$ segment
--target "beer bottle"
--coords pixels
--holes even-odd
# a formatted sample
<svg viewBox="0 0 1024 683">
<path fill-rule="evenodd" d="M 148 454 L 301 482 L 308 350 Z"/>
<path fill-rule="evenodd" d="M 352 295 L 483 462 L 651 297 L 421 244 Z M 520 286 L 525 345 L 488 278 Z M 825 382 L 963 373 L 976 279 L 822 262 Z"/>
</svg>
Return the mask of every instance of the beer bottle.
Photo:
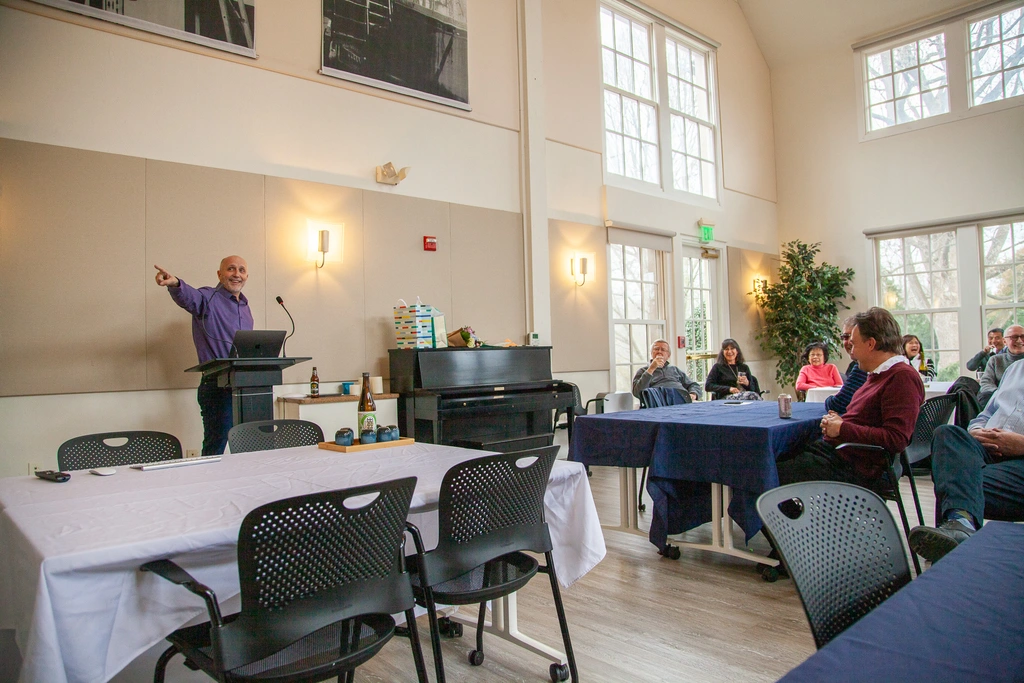
<svg viewBox="0 0 1024 683">
<path fill-rule="evenodd" d="M 370 378 L 369 373 L 362 373 L 362 390 L 358 408 L 357 423 L 359 433 L 368 430 L 375 431 L 377 427 L 376 414 L 375 415 L 376 406 L 370 390 Z"/>
<path fill-rule="evenodd" d="M 314 398 L 319 397 L 319 379 L 316 367 L 314 365 L 312 372 L 310 380 L 310 396 Z"/>
</svg>

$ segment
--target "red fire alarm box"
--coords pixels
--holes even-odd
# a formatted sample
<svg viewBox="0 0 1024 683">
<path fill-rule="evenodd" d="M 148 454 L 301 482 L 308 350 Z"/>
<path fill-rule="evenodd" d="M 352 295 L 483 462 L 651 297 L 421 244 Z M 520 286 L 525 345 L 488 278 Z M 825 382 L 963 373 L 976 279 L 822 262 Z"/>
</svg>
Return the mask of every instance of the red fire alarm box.
<svg viewBox="0 0 1024 683">
<path fill-rule="evenodd" d="M 677 348 L 682 349 L 686 347 L 686 340 L 685 336 L 677 336 Z"/>
<path fill-rule="evenodd" d="M 424 251 L 437 251 L 437 238 L 434 236 L 423 236 L 423 247 Z"/>
</svg>

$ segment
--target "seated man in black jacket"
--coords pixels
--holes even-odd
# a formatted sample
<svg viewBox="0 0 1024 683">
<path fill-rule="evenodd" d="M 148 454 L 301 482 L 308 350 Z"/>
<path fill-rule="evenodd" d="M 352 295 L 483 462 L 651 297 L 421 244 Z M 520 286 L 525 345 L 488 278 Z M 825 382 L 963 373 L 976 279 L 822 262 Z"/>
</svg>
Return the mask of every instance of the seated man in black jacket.
<svg viewBox="0 0 1024 683">
<path fill-rule="evenodd" d="M 987 346 L 965 363 L 968 370 L 979 372 L 984 372 L 990 358 L 996 354 L 1005 352 L 1004 330 L 1001 328 L 993 328 L 987 332 Z"/>
<path fill-rule="evenodd" d="M 643 390 L 654 387 L 676 388 L 688 392 L 692 400 L 698 400 L 702 394 L 701 386 L 692 380 L 680 369 L 670 364 L 670 348 L 668 342 L 663 339 L 658 339 L 652 344 L 650 365 L 645 369 L 638 370 L 632 381 L 632 395 L 641 399 Z"/>
</svg>

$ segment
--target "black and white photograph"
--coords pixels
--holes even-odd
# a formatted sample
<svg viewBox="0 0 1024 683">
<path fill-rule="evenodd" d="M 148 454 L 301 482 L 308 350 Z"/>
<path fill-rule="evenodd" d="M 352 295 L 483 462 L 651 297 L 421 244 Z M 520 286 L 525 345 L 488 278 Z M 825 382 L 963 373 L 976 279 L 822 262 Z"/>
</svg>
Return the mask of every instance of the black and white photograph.
<svg viewBox="0 0 1024 683">
<path fill-rule="evenodd" d="M 468 38 L 465 0 L 323 0 L 322 73 L 341 78 L 468 110 Z"/>
<path fill-rule="evenodd" d="M 255 58 L 255 0 L 36 0 L 38 3 L 166 36 Z"/>
</svg>

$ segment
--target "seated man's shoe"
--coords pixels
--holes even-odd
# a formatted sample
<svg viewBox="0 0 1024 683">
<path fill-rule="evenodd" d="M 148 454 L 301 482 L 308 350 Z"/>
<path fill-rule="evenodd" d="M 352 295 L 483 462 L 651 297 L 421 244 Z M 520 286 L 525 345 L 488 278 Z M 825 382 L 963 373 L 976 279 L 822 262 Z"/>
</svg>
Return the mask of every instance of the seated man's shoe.
<svg viewBox="0 0 1024 683">
<path fill-rule="evenodd" d="M 918 526 L 911 530 L 908 541 L 912 551 L 933 563 L 940 559 L 970 537 L 975 532 L 957 520 L 947 520 L 937 528 Z"/>
</svg>

